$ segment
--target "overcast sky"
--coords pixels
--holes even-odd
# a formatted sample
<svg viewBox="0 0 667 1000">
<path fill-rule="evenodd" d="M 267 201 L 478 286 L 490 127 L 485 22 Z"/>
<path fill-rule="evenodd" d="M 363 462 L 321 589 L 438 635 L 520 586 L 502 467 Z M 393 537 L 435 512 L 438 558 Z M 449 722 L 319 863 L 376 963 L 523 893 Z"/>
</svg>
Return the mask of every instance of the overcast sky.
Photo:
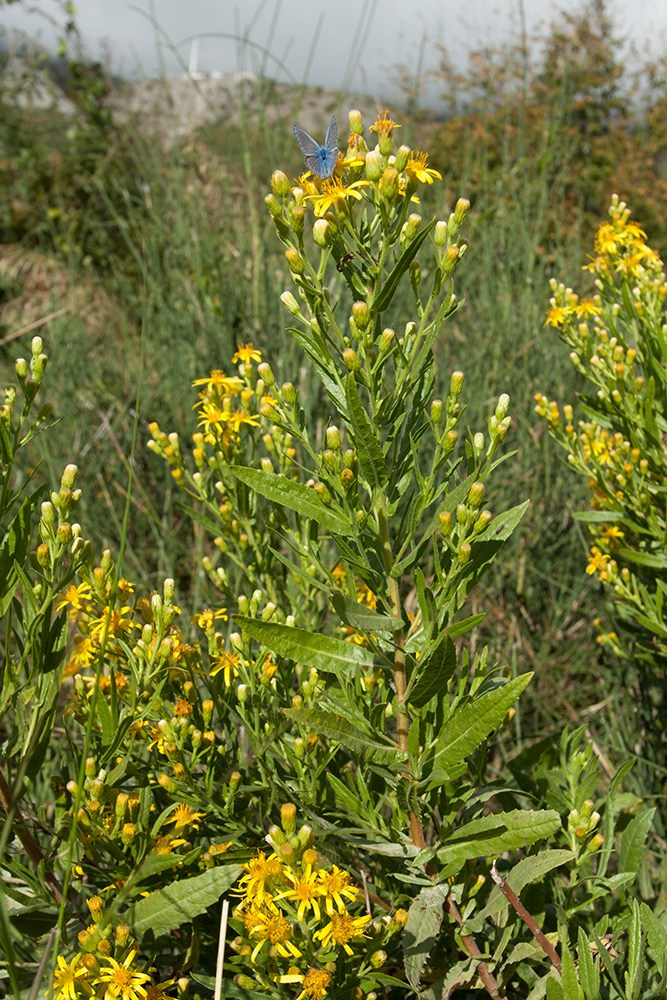
<svg viewBox="0 0 667 1000">
<path fill-rule="evenodd" d="M 114 70 L 125 76 L 153 76 L 159 72 L 161 58 L 168 73 L 180 73 L 189 60 L 192 37 L 200 36 L 199 69 L 229 72 L 249 70 L 281 79 L 364 91 L 374 96 L 394 97 L 397 66 L 403 64 L 417 72 L 422 50 L 424 65 L 434 65 L 437 42 L 444 43 L 454 61 L 463 64 L 462 53 L 519 33 L 523 8 L 529 30 L 551 20 L 559 9 L 579 10 L 582 1 L 518 0 L 281 0 L 134 0 L 75 0 L 79 25 L 93 55 L 99 55 L 102 39 L 110 45 Z M 667 51 L 667 0 L 616 0 L 612 4 L 618 32 L 641 46 L 652 44 L 654 53 Z M 50 15 L 62 25 L 62 8 L 56 0 L 25 0 L 0 9 L 0 24 L 6 33 L 18 29 L 38 34 L 46 46 L 53 49 L 57 34 L 44 15 Z"/>
</svg>

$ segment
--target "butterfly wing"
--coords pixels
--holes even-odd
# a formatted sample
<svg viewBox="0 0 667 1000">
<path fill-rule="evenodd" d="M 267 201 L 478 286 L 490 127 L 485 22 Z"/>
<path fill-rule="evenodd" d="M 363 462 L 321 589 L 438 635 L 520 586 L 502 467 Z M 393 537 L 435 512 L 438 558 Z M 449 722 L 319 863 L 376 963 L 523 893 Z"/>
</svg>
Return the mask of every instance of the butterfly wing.
<svg viewBox="0 0 667 1000">
<path fill-rule="evenodd" d="M 325 145 L 328 150 L 337 152 L 338 136 L 337 124 L 335 116 L 332 117 L 328 127 L 325 140 Z"/>
<path fill-rule="evenodd" d="M 294 124 L 293 131 L 296 140 L 303 154 L 305 155 L 307 160 L 309 156 L 317 156 L 321 147 L 305 130 Z"/>
</svg>

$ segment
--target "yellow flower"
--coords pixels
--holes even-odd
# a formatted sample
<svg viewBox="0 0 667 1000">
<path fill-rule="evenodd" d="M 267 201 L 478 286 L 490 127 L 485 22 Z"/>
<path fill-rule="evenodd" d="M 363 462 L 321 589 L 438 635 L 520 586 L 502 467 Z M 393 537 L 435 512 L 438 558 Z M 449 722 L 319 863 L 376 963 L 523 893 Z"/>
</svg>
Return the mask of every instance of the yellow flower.
<svg viewBox="0 0 667 1000">
<path fill-rule="evenodd" d="M 243 380 L 236 376 L 228 376 L 221 370 L 213 370 L 208 378 L 203 378 L 193 381 L 192 386 L 206 385 L 209 392 L 214 392 L 222 396 L 232 396 L 238 394 L 244 386 Z"/>
<path fill-rule="evenodd" d="M 290 868 L 286 868 L 285 875 L 292 884 L 292 888 L 286 890 L 275 897 L 276 901 L 284 898 L 298 905 L 297 917 L 299 921 L 303 919 L 305 911 L 312 909 L 318 920 L 322 917 L 318 899 L 323 895 L 318 880 L 317 872 L 307 872 L 298 877 Z"/>
<path fill-rule="evenodd" d="M 136 951 L 130 951 L 122 964 L 110 957 L 106 957 L 105 961 L 109 963 L 109 967 L 103 970 L 100 976 L 93 980 L 94 984 L 106 984 L 105 1000 L 114 1000 L 119 997 L 123 1000 L 145 1000 L 148 993 L 144 983 L 150 983 L 151 977 L 146 973 L 131 968 L 136 955 Z"/>
<path fill-rule="evenodd" d="M 348 185 L 343 184 L 342 179 L 335 177 L 323 182 L 321 194 L 306 196 L 313 201 L 314 214 L 320 218 L 332 207 L 338 209 L 337 202 L 344 202 L 349 196 L 361 201 L 362 196 L 357 189 L 369 186 L 369 181 L 364 179 L 355 181 Z"/>
<path fill-rule="evenodd" d="M 230 432 L 237 435 L 242 425 L 255 426 L 259 426 L 259 422 L 258 415 L 252 415 L 241 409 L 237 408 L 228 414 L 227 425 Z"/>
<path fill-rule="evenodd" d="M 61 610 L 68 605 L 71 605 L 70 615 L 73 619 L 77 613 L 85 609 L 86 604 L 92 593 L 90 585 L 82 581 L 77 587 L 74 583 L 70 583 L 61 594 L 60 599 L 55 608 L 56 612 Z"/>
<path fill-rule="evenodd" d="M 318 969 L 310 968 L 302 980 L 302 991 L 295 1000 L 321 1000 L 325 995 L 328 987 L 331 981 L 331 975 L 323 969 Z"/>
<path fill-rule="evenodd" d="M 240 662 L 240 656 L 234 652 L 223 651 L 216 659 L 214 668 L 210 672 L 210 676 L 213 677 L 219 673 L 224 671 L 224 679 L 225 687 L 229 688 L 232 678 L 238 677 L 238 666 Z"/>
<path fill-rule="evenodd" d="M 107 607 L 101 616 L 90 621 L 90 632 L 92 637 L 101 638 L 105 633 L 109 636 L 120 637 L 124 637 L 134 628 L 140 627 L 136 622 L 125 616 L 133 613 L 133 609 L 127 605 L 121 608 L 116 608 L 112 610 Z"/>
<path fill-rule="evenodd" d="M 325 948 L 329 943 L 333 946 L 342 946 L 349 956 L 353 956 L 353 951 L 348 942 L 354 937 L 363 936 L 364 929 L 371 919 L 370 914 L 354 918 L 348 915 L 334 914 L 328 924 L 313 935 L 313 939 L 320 940 Z"/>
<path fill-rule="evenodd" d="M 71 677 L 90 665 L 98 652 L 99 654 L 99 649 L 91 637 L 78 634 L 74 636 L 74 648 L 68 660 L 64 673 L 64 677 Z"/>
<path fill-rule="evenodd" d="M 275 883 L 283 879 L 283 866 L 277 855 L 273 853 L 267 858 L 264 852 L 259 852 L 257 856 L 244 865 L 246 873 L 239 881 L 239 888 L 248 901 L 254 901 L 261 906 L 265 897 L 270 896 L 266 891 L 266 882 Z"/>
<path fill-rule="evenodd" d="M 432 184 L 434 179 L 442 180 L 442 175 L 436 170 L 426 166 L 428 155 L 426 152 L 420 152 L 416 154 L 411 153 L 405 169 L 405 173 L 423 183 Z"/>
<path fill-rule="evenodd" d="M 562 326 L 567 316 L 571 315 L 571 310 L 559 305 L 553 304 L 547 312 L 544 326 L 549 325 L 556 327 Z"/>
<path fill-rule="evenodd" d="M 219 405 L 213 401 L 205 398 L 201 404 L 200 417 L 198 421 L 198 426 L 203 426 L 207 435 L 211 434 L 212 430 L 218 433 L 223 433 L 223 426 L 227 421 L 229 417 L 229 410 Z"/>
<path fill-rule="evenodd" d="M 259 936 L 260 940 L 252 952 L 251 961 L 254 962 L 265 942 L 269 941 L 283 958 L 299 958 L 302 954 L 291 941 L 292 927 L 288 921 L 282 913 L 257 909 L 252 912 L 252 920 L 249 927 L 246 921 L 246 927 L 251 936 Z"/>
<path fill-rule="evenodd" d="M 210 609 L 206 609 L 192 619 L 192 623 L 207 631 L 211 629 L 215 620 L 220 619 L 227 622 L 226 608 L 222 608 L 214 612 Z"/>
<path fill-rule="evenodd" d="M 55 992 L 55 1000 L 78 1000 L 82 990 L 89 997 L 94 991 L 88 980 L 88 971 L 81 961 L 81 955 L 76 955 L 69 964 L 59 955 L 57 959 L 58 967 L 55 971 L 53 983 L 53 988 Z"/>
<path fill-rule="evenodd" d="M 187 716 L 193 712 L 193 706 L 185 699 L 178 699 L 174 706 L 174 715 L 177 717 Z"/>
<path fill-rule="evenodd" d="M 575 307 L 575 311 L 578 317 L 597 316 L 601 314 L 602 310 L 592 299 L 581 299 Z"/>
<path fill-rule="evenodd" d="M 319 870 L 319 881 L 321 890 L 325 896 L 325 909 L 330 918 L 334 914 L 333 903 L 336 903 L 339 913 L 346 914 L 346 906 L 343 896 L 353 903 L 360 893 L 359 889 L 349 884 L 350 875 L 347 871 L 339 869 L 335 864 L 330 872 Z"/>
<path fill-rule="evenodd" d="M 169 980 L 159 984 L 151 984 L 147 985 L 146 990 L 145 1000 L 172 1000 L 166 993 L 166 990 L 175 986 L 175 980 Z"/>
<path fill-rule="evenodd" d="M 232 363 L 243 362 L 241 363 L 247 364 L 253 361 L 257 362 L 261 362 L 261 353 L 259 350 L 255 349 L 253 343 L 246 343 L 237 347 L 237 350 L 232 359 Z"/>
<path fill-rule="evenodd" d="M 602 552 L 597 546 L 593 546 L 588 557 L 588 565 L 585 572 L 590 575 L 598 574 L 600 580 L 604 582 L 609 579 L 609 574 L 608 569 L 610 561 L 610 556 Z"/>
<path fill-rule="evenodd" d="M 188 842 L 182 838 L 174 838 L 169 833 L 158 837 L 154 845 L 154 850 L 156 854 L 163 855 L 172 853 L 176 847 L 180 846 Z"/>
<path fill-rule="evenodd" d="M 391 120 L 390 113 L 388 110 L 380 114 L 374 125 L 369 126 L 371 131 L 375 131 L 380 135 L 391 137 L 395 128 L 399 128 L 402 127 Z"/>
<path fill-rule="evenodd" d="M 198 820 L 204 817 L 206 813 L 193 811 L 186 803 L 179 803 L 176 808 L 173 814 L 165 821 L 167 824 L 174 823 L 176 833 L 178 833 L 186 827 L 191 825 L 194 830 L 199 829 L 199 825 Z"/>
</svg>

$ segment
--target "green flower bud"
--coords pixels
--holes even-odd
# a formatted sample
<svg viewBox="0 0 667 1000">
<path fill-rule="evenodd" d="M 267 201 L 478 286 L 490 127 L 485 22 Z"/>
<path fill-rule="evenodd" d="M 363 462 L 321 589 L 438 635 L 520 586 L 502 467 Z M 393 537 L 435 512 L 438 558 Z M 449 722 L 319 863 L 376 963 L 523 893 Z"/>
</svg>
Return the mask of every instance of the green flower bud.
<svg viewBox="0 0 667 1000">
<path fill-rule="evenodd" d="M 269 474 L 274 472 L 273 464 L 268 456 L 263 456 L 260 461 L 261 470 L 266 473 Z"/>
<path fill-rule="evenodd" d="M 280 297 L 283 304 L 290 313 L 296 316 L 300 314 L 300 307 L 293 294 L 289 291 L 284 291 Z"/>
<path fill-rule="evenodd" d="M 383 173 L 382 159 L 378 150 L 370 150 L 367 154 L 365 160 L 365 170 L 367 178 L 370 182 L 375 182 L 379 181 Z"/>
<path fill-rule="evenodd" d="M 465 524 L 467 517 L 467 508 L 464 503 L 460 503 L 457 507 L 456 512 L 456 516 L 458 524 Z"/>
<path fill-rule="evenodd" d="M 349 111 L 348 117 L 349 121 L 349 129 L 351 134 L 362 135 L 363 133 L 363 121 L 361 111 L 354 109 Z"/>
<path fill-rule="evenodd" d="M 407 241 L 412 241 L 417 234 L 421 225 L 422 220 L 421 216 L 416 213 L 412 213 L 409 217 L 404 228 L 405 237 Z"/>
<path fill-rule="evenodd" d="M 395 167 L 400 173 L 404 170 L 407 164 L 412 151 L 410 147 L 404 144 L 399 147 L 396 156 Z"/>
<path fill-rule="evenodd" d="M 288 405 L 292 406 L 296 403 L 297 395 L 294 385 L 290 382 L 284 382 L 281 387 L 281 393 L 283 398 Z"/>
<path fill-rule="evenodd" d="M 437 426 L 439 424 L 442 417 L 443 409 L 443 404 L 441 399 L 433 399 L 431 406 L 431 419 L 433 423 Z"/>
<path fill-rule="evenodd" d="M 303 259 L 296 249 L 292 247 L 285 251 L 285 257 L 292 272 L 299 275 L 303 275 L 305 273 L 306 267 L 305 263 Z"/>
<path fill-rule="evenodd" d="M 458 246 L 450 246 L 447 250 L 441 264 L 443 274 L 446 278 L 453 271 L 459 257 L 460 252 Z"/>
<path fill-rule="evenodd" d="M 484 495 L 484 485 L 481 481 L 476 481 L 471 486 L 468 497 L 468 501 L 473 508 L 476 508 L 480 506 Z"/>
<path fill-rule="evenodd" d="M 270 213 L 274 219 L 282 219 L 282 207 L 274 194 L 267 194 L 264 200 Z"/>
<path fill-rule="evenodd" d="M 509 394 L 504 393 L 499 396 L 495 412 L 495 415 L 498 420 L 502 420 L 506 415 L 508 411 L 510 400 Z"/>
<path fill-rule="evenodd" d="M 357 353 L 351 348 L 346 348 L 343 353 L 343 360 L 348 370 L 356 372 L 362 369 L 362 362 Z"/>
<path fill-rule="evenodd" d="M 450 512 L 445 510 L 439 513 L 439 520 L 441 529 L 443 536 L 447 537 L 451 534 L 452 528 L 452 517 Z"/>
<path fill-rule="evenodd" d="M 470 208 L 470 201 L 465 198 L 460 198 L 457 202 L 454 213 L 454 218 L 457 226 L 461 226 L 467 215 Z"/>
<path fill-rule="evenodd" d="M 382 175 L 381 182 L 381 188 L 384 199 L 388 201 L 393 201 L 397 197 L 399 189 L 399 175 L 397 170 L 393 167 L 388 167 Z"/>
<path fill-rule="evenodd" d="M 434 241 L 437 246 L 441 247 L 445 245 L 448 238 L 448 229 L 447 224 L 444 220 L 439 220 L 434 227 Z"/>
<path fill-rule="evenodd" d="M 370 322 L 370 313 L 368 307 L 365 302 L 361 301 L 353 303 L 352 310 L 352 317 L 356 326 L 360 330 L 365 330 L 368 326 Z"/>
<path fill-rule="evenodd" d="M 384 950 L 380 949 L 373 953 L 370 957 L 370 963 L 374 969 L 379 969 L 386 964 L 387 960 L 387 954 Z"/>
<path fill-rule="evenodd" d="M 324 218 L 320 218 L 314 223 L 313 230 L 313 237 L 316 244 L 324 248 L 330 245 L 333 237 L 332 228 L 329 222 Z"/>
<path fill-rule="evenodd" d="M 50 555 L 48 546 L 43 543 L 37 547 L 36 554 L 38 564 L 44 568 L 50 564 Z"/>
<path fill-rule="evenodd" d="M 493 518 L 491 511 L 487 510 L 483 510 L 475 522 L 474 529 L 474 534 L 476 535 L 481 533 L 486 528 Z"/>
<path fill-rule="evenodd" d="M 467 542 L 463 542 L 460 547 L 458 553 L 458 561 L 459 565 L 463 566 L 469 561 L 471 554 L 471 545 Z"/>
<path fill-rule="evenodd" d="M 302 737 L 296 737 L 294 741 L 294 752 L 297 759 L 302 760 L 305 754 L 305 743 Z"/>
<path fill-rule="evenodd" d="M 391 328 L 386 328 L 382 333 L 379 344 L 379 352 L 381 356 L 387 353 L 391 348 L 395 340 L 395 333 Z"/>
<path fill-rule="evenodd" d="M 295 833 L 296 829 L 296 806 L 292 803 L 286 803 L 281 806 L 281 823 L 283 831 L 288 837 Z"/>
<path fill-rule="evenodd" d="M 327 428 L 325 436 L 328 448 L 335 452 L 341 451 L 341 437 L 339 429 L 336 426 L 332 425 Z"/>
<path fill-rule="evenodd" d="M 275 194 L 281 197 L 286 197 L 290 191 L 290 183 L 285 173 L 280 170 L 276 170 L 272 173 L 271 182 L 272 189 Z"/>
<path fill-rule="evenodd" d="M 247 691 L 247 686 L 244 684 L 239 684 L 237 687 L 237 697 L 240 703 L 243 704 L 247 701 L 248 692 Z"/>
<path fill-rule="evenodd" d="M 56 534 L 57 541 L 61 544 L 68 545 L 72 540 L 72 532 L 71 525 L 67 522 L 62 522 L 58 527 Z"/>
<path fill-rule="evenodd" d="M 313 488 L 316 494 L 324 503 L 330 503 L 332 499 L 330 492 L 324 483 L 320 482 L 316 482 Z"/>
<path fill-rule="evenodd" d="M 61 486 L 67 489 L 71 489 L 74 485 L 78 471 L 78 467 L 73 464 L 68 464 L 63 473 L 61 480 Z"/>
</svg>

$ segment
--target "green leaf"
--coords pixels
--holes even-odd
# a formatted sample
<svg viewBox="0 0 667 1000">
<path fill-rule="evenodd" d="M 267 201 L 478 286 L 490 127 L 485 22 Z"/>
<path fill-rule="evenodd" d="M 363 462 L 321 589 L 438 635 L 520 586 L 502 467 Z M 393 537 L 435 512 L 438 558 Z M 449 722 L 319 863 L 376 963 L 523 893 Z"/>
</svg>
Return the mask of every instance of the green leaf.
<svg viewBox="0 0 667 1000">
<path fill-rule="evenodd" d="M 515 850 L 528 846 L 553 834 L 560 828 L 560 815 L 554 810 L 527 811 L 523 810 L 514 810 L 510 812 L 489 815 L 473 821 L 451 832 L 448 837 L 446 845 L 437 850 L 437 858 L 446 866 L 449 875 L 457 873 L 466 861 L 473 858 L 497 856 L 508 850 Z"/>
<path fill-rule="evenodd" d="M 663 570 L 667 565 L 667 556 L 663 554 L 652 553 L 643 551 L 639 551 L 625 547 L 619 550 L 619 556 L 627 561 L 656 570 Z"/>
<path fill-rule="evenodd" d="M 344 623 L 358 630 L 370 632 L 392 632 L 401 628 L 404 623 L 400 620 L 387 615 L 382 615 L 337 590 L 332 590 L 330 594 L 331 603 L 339 616 Z"/>
<path fill-rule="evenodd" d="M 331 532 L 346 534 L 351 531 L 351 524 L 344 512 L 326 504 L 319 498 L 312 488 L 275 473 L 270 473 L 244 466 L 233 465 L 228 468 L 234 476 L 262 496 L 320 524 Z"/>
<path fill-rule="evenodd" d="M 638 904 L 636 900 L 631 900 L 631 908 L 632 916 L 629 930 L 628 947 L 628 967 L 625 977 L 625 983 L 628 994 L 630 1000 L 638 1000 L 641 991 L 644 948 L 644 938 Z"/>
<path fill-rule="evenodd" d="M 238 877 L 241 870 L 239 865 L 228 865 L 210 869 L 200 875 L 180 880 L 137 901 L 129 912 L 127 921 L 130 925 L 134 934 L 141 939 L 149 930 L 157 938 L 172 931 L 177 927 L 199 915 L 216 902 L 222 894 L 232 886 Z"/>
<path fill-rule="evenodd" d="M 434 945 L 442 923 L 444 902 L 450 889 L 446 883 L 422 889 L 411 905 L 403 933 L 404 966 L 408 980 L 415 989 L 419 987 L 423 968 Z"/>
<path fill-rule="evenodd" d="M 253 990 L 247 990 L 236 984 L 228 978 L 224 978 L 222 985 L 222 996 L 223 1000 L 228 997 L 234 1000 L 267 1000 L 267 996 L 266 992 L 259 993 Z M 216 978 L 199 973 L 191 973 L 192 978 L 201 985 L 213 991 L 215 988 Z"/>
<path fill-rule="evenodd" d="M 446 631 L 433 650 L 426 658 L 423 663 L 419 663 L 415 674 L 414 685 L 411 680 L 406 693 L 406 700 L 416 708 L 421 708 L 429 702 L 439 692 L 444 693 L 456 667 L 456 652 L 453 642 Z"/>
<path fill-rule="evenodd" d="M 581 990 L 578 981 L 577 972 L 572 955 L 565 941 L 563 940 L 561 950 L 561 982 L 565 1000 L 578 1000 L 581 996 Z"/>
<path fill-rule="evenodd" d="M 600 1000 L 600 978 L 598 965 L 594 961 L 588 937 L 580 925 L 578 931 L 578 950 L 579 978 L 586 1000 Z"/>
<path fill-rule="evenodd" d="M 350 422 L 354 431 L 354 443 L 357 449 L 359 460 L 364 476 L 374 488 L 379 488 L 387 482 L 389 473 L 379 444 L 368 416 L 361 403 L 355 381 L 354 375 L 351 371 L 346 380 L 346 396 Z"/>
<path fill-rule="evenodd" d="M 270 623 L 241 615 L 235 615 L 234 619 L 244 631 L 278 655 L 294 661 L 308 667 L 313 667 L 324 672 L 333 673 L 340 678 L 350 677 L 358 667 L 371 669 L 374 665 L 374 658 L 372 652 L 358 645 L 298 628 Z"/>
<path fill-rule="evenodd" d="M 653 911 L 643 901 L 640 905 L 640 914 L 642 919 L 642 923 L 648 939 L 648 945 L 654 954 L 663 978 L 667 972 L 667 932 L 662 924 Z"/>
<path fill-rule="evenodd" d="M 45 492 L 47 486 L 42 486 L 30 496 L 26 497 L 5 532 L 0 547 L 0 617 L 4 616 L 10 604 L 19 582 L 19 577 L 17 573 L 17 565 L 23 566 L 26 562 L 30 538 L 31 516 Z"/>
<path fill-rule="evenodd" d="M 389 306 L 402 276 L 408 268 L 422 244 L 433 228 L 437 220 L 434 218 L 429 224 L 416 235 L 406 248 L 379 292 L 374 298 L 370 306 L 370 311 L 372 316 L 382 312 Z"/>
<path fill-rule="evenodd" d="M 438 738 L 434 760 L 438 767 L 447 770 L 468 757 L 503 720 L 507 712 L 532 679 L 533 673 L 527 673 L 508 682 L 502 686 L 486 693 L 456 711 L 446 724 L 442 732 Z"/>
<path fill-rule="evenodd" d="M 116 730 L 110 709 L 107 703 L 103 692 L 99 690 L 95 703 L 95 709 L 102 731 L 102 741 L 105 746 L 111 743 L 114 737 Z"/>
<path fill-rule="evenodd" d="M 487 613 L 480 613 L 457 622 L 451 623 L 447 626 L 447 632 L 452 640 L 457 638 L 465 634 L 473 629 L 485 619 Z"/>
<path fill-rule="evenodd" d="M 372 761 L 378 764 L 391 765 L 405 760 L 406 756 L 405 752 L 399 751 L 395 744 L 378 743 L 369 735 L 351 724 L 345 717 L 319 709 L 295 708 L 282 710 L 286 716 L 306 726 L 313 728 L 325 736 L 342 744 L 365 761 Z"/>
<path fill-rule="evenodd" d="M 619 861 L 619 873 L 630 872 L 636 875 L 638 871 L 647 835 L 655 813 L 655 806 L 644 810 L 631 820 L 622 835 Z"/>
</svg>

